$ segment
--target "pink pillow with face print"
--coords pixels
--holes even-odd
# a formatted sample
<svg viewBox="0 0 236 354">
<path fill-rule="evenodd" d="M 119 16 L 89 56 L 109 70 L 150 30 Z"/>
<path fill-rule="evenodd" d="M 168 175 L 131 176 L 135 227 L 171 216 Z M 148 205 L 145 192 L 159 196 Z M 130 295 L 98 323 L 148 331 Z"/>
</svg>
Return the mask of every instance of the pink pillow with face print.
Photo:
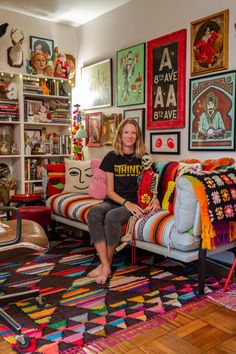
<svg viewBox="0 0 236 354">
<path fill-rule="evenodd" d="M 106 175 L 104 171 L 99 168 L 101 160 L 95 159 L 91 161 L 91 166 L 93 175 L 92 180 L 90 184 L 88 189 L 89 195 L 93 198 L 97 199 L 102 200 L 106 197 Z"/>
</svg>

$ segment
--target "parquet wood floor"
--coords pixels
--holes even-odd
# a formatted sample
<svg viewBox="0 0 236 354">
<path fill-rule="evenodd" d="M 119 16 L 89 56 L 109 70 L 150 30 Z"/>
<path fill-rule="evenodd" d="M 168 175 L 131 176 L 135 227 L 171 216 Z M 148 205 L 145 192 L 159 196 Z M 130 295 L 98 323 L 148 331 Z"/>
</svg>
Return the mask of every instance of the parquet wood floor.
<svg viewBox="0 0 236 354">
<path fill-rule="evenodd" d="M 236 354 L 236 313 L 213 302 L 210 302 L 202 307 L 191 311 L 185 314 L 179 312 L 176 318 L 150 330 L 143 331 L 143 333 L 135 336 L 128 340 L 123 341 L 118 345 L 113 346 L 99 353 L 108 354 L 176 354 L 196 354 L 200 353 L 211 354 Z M 0 354 L 12 354 L 14 353 L 6 341 L 0 338 Z M 86 354 L 94 354 L 94 351 L 86 349 Z"/>
</svg>

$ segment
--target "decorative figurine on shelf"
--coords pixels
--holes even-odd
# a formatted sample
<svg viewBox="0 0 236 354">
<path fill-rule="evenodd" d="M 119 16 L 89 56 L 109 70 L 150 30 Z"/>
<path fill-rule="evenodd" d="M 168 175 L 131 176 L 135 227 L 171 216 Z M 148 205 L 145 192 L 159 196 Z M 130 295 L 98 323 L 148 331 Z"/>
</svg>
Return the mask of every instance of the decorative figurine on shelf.
<svg viewBox="0 0 236 354">
<path fill-rule="evenodd" d="M 72 130 L 73 144 L 73 148 L 74 160 L 84 160 L 83 145 L 83 143 L 82 138 L 77 136 L 79 131 L 82 126 L 82 120 L 83 122 L 85 116 L 85 112 L 82 111 L 79 104 L 76 104 L 74 105 L 75 109 L 73 112 L 73 121 Z"/>
<path fill-rule="evenodd" d="M 69 65 L 66 58 L 66 55 L 62 53 L 60 53 L 57 58 L 57 60 L 55 66 L 55 70 L 54 75 L 55 77 L 68 78 L 69 72 Z"/>
<path fill-rule="evenodd" d="M 46 122 L 48 121 L 47 116 L 47 112 L 45 111 L 47 111 L 46 107 L 42 105 L 40 108 L 39 114 L 40 118 L 40 122 Z"/>
<path fill-rule="evenodd" d="M 36 51 L 31 54 L 31 62 L 32 74 L 37 75 L 45 75 L 45 71 L 47 64 L 48 60 L 46 55 L 42 52 L 40 52 Z"/>
<path fill-rule="evenodd" d="M 45 69 L 45 76 L 52 77 L 54 77 L 54 73 L 55 69 L 53 63 L 54 62 L 49 62 Z"/>
<path fill-rule="evenodd" d="M 41 90 L 42 88 L 42 93 L 45 95 L 49 95 L 50 92 L 49 88 L 48 88 L 45 80 L 41 80 L 40 84 Z"/>
</svg>

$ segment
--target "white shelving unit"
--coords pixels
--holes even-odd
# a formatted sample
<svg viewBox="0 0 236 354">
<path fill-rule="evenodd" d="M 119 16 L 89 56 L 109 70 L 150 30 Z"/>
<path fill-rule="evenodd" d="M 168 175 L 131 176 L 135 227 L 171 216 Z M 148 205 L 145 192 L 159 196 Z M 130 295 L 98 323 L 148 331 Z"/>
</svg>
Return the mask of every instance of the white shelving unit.
<svg viewBox="0 0 236 354">
<path fill-rule="evenodd" d="M 72 158 L 71 126 L 72 122 L 71 103 L 71 85 L 69 80 L 59 78 L 41 77 L 30 75 L 23 75 L 4 73 L 0 73 L 0 106 L 1 107 L 0 114 L 0 162 L 8 164 L 12 173 L 18 179 L 18 193 L 33 192 L 39 191 L 42 180 L 39 169 L 42 164 L 47 163 L 56 163 L 64 160 L 65 157 Z M 6 127 L 12 131 L 14 138 L 10 145 L 16 147 L 18 151 L 7 151 L 3 149 L 4 153 L 1 153 L 1 145 L 3 141 L 2 132 L 6 135 Z M 17 97 L 13 99 L 5 97 L 8 90 L 12 85 L 17 92 Z M 11 108 L 14 104 L 18 109 L 18 121 L 13 121 L 15 113 L 11 113 Z M 26 143 L 31 144 L 31 154 L 26 153 Z M 34 134 L 34 131 L 37 136 L 37 141 L 29 135 Z M 58 142 L 53 144 L 55 134 Z M 33 169 L 35 165 L 37 169 L 36 173 Z M 44 141 L 42 138 L 42 131 L 44 136 Z"/>
</svg>

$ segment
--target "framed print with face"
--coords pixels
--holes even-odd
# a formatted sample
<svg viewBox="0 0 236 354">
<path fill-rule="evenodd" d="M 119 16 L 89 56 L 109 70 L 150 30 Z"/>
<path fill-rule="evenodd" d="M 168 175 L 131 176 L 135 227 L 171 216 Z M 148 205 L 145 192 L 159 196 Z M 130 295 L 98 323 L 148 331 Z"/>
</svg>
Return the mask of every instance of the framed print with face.
<svg viewBox="0 0 236 354">
<path fill-rule="evenodd" d="M 40 38 L 41 37 L 30 36 L 30 48 L 32 52 L 39 51 L 40 53 L 40 51 L 44 53 L 50 58 L 51 58 L 54 52 L 54 41 L 50 39 Z"/>
<path fill-rule="evenodd" d="M 112 59 L 110 58 L 88 66 L 82 68 L 81 72 L 82 76 L 82 104 L 84 109 L 91 109 L 103 107 L 107 107 L 112 105 Z"/>
<path fill-rule="evenodd" d="M 180 154 L 180 132 L 176 132 L 170 131 L 172 132 L 159 132 L 151 133 L 150 136 L 150 153 L 153 154 Z"/>
<path fill-rule="evenodd" d="M 86 145 L 90 147 L 96 147 L 101 146 L 102 125 L 102 113 L 100 112 L 96 112 L 94 113 L 86 114 L 86 128 L 88 137 L 86 140 Z"/>
<path fill-rule="evenodd" d="M 229 10 L 223 11 L 193 22 L 191 24 L 191 75 L 196 75 L 227 69 L 228 65 L 228 24 Z"/>
<path fill-rule="evenodd" d="M 186 80 L 186 30 L 184 29 L 150 41 L 147 43 L 148 79 L 147 92 L 148 96 L 147 111 L 147 129 L 156 129 L 183 128 L 185 124 L 185 102 Z"/>
<path fill-rule="evenodd" d="M 141 109 L 136 109 L 124 110 L 124 114 L 123 115 L 124 119 L 128 119 L 127 118 L 131 119 L 135 119 L 138 123 L 141 129 L 143 135 L 143 139 L 145 142 L 145 108 L 139 108 Z"/>
<path fill-rule="evenodd" d="M 117 106 L 125 106 L 141 104 L 145 103 L 145 42 L 137 45 L 124 49 L 117 51 L 116 56 L 116 64 L 117 80 L 116 84 L 117 100 Z"/>
<path fill-rule="evenodd" d="M 206 150 L 210 151 L 217 150 L 223 151 L 230 150 L 235 150 L 235 101 L 236 79 L 236 71 L 230 71 L 217 74 L 190 79 L 189 112 L 189 150 Z"/>
</svg>

